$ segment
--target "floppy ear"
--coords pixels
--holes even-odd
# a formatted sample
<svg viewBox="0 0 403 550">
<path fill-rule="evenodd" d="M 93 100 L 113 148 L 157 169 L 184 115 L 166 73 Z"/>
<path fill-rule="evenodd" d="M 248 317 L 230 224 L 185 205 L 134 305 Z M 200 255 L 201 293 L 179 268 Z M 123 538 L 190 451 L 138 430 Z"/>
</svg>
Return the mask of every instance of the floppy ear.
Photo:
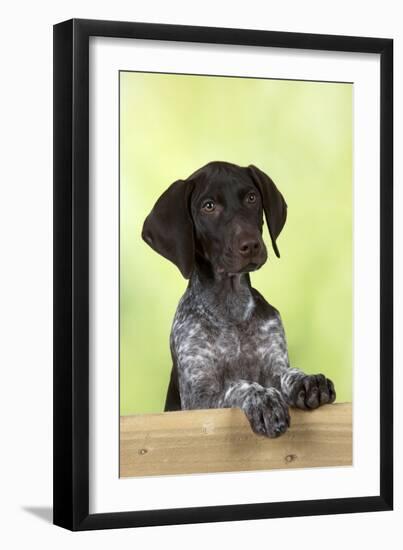
<svg viewBox="0 0 403 550">
<path fill-rule="evenodd" d="M 144 223 L 142 231 L 142 237 L 147 244 L 157 252 L 175 264 L 187 280 L 190 276 L 194 265 L 195 254 L 194 247 L 193 224 L 189 209 L 189 201 L 192 185 L 189 181 L 177 180 L 159 198 Z"/>
<path fill-rule="evenodd" d="M 287 216 L 287 205 L 283 197 L 269 176 L 251 164 L 248 168 L 253 180 L 258 188 L 262 198 L 264 211 L 273 248 L 274 251 L 277 257 L 281 257 L 277 246 L 276 241 L 285 224 Z"/>
</svg>

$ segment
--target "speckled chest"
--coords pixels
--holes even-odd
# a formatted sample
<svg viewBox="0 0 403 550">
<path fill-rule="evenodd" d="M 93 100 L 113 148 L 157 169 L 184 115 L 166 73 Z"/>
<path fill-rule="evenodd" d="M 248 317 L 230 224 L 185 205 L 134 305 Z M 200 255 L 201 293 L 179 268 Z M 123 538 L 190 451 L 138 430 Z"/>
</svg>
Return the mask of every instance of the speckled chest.
<svg viewBox="0 0 403 550">
<path fill-rule="evenodd" d="M 272 348 L 281 332 L 281 323 L 276 315 L 264 316 L 259 313 L 252 311 L 248 319 L 240 323 L 230 323 L 223 320 L 218 323 L 207 317 L 198 307 L 190 306 L 184 301 L 179 306 L 173 324 L 171 336 L 171 347 L 173 358 L 179 370 L 186 369 L 189 364 L 201 363 L 224 374 L 230 378 L 240 377 L 250 380 L 259 380 L 261 370 L 267 363 Z"/>
</svg>

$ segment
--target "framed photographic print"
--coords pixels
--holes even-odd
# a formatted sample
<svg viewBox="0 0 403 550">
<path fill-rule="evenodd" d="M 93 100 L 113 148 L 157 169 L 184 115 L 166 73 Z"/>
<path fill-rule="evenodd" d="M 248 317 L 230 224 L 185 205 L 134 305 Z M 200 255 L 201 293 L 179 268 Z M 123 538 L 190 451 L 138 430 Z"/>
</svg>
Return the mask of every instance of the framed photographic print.
<svg viewBox="0 0 403 550">
<path fill-rule="evenodd" d="M 393 40 L 280 32 L 72 19 L 54 26 L 54 523 L 68 529 L 79 530 L 387 510 L 393 507 L 393 181 L 392 174 Z"/>
</svg>

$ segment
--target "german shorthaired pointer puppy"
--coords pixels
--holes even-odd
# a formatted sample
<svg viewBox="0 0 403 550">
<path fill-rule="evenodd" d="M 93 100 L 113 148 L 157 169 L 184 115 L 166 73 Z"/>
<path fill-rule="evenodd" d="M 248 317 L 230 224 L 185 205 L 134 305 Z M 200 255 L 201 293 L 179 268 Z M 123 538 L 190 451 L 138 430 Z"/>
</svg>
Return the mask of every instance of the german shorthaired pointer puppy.
<svg viewBox="0 0 403 550">
<path fill-rule="evenodd" d="M 267 261 L 267 251 L 262 238 L 263 216 L 264 211 L 274 253 L 280 257 L 276 241 L 286 221 L 287 206 L 283 197 L 269 177 L 255 166 L 243 167 L 224 162 L 211 162 L 194 173 L 186 180 L 177 180 L 162 194 L 144 223 L 142 237 L 153 249 L 176 265 L 186 279 L 190 279 L 187 289 L 178 306 L 172 328 L 170 341 L 173 364 L 166 402 L 165 410 L 221 408 L 239 407 L 245 412 L 254 433 L 276 438 L 290 426 L 289 406 L 310 410 L 334 401 L 336 396 L 333 383 L 322 374 L 309 375 L 289 365 L 285 335 L 279 312 L 265 300 L 261 294 L 251 286 L 249 273 L 260 268 Z"/>
</svg>

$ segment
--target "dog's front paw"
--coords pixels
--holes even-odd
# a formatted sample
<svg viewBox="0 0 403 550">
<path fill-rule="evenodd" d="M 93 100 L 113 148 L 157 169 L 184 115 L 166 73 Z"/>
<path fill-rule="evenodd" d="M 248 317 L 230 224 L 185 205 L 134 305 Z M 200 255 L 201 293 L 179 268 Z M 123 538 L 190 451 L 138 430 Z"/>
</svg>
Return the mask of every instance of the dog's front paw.
<svg viewBox="0 0 403 550">
<path fill-rule="evenodd" d="M 336 398 L 336 394 L 333 382 L 322 374 L 314 375 L 306 375 L 302 373 L 298 373 L 294 375 L 291 373 L 286 378 L 283 388 L 289 405 L 302 409 L 314 409 L 322 405 L 334 402 Z"/>
<path fill-rule="evenodd" d="M 288 407 L 284 399 L 278 390 L 274 388 L 264 388 L 256 384 L 256 387 L 252 387 L 244 401 L 242 408 L 246 415 L 250 423 L 252 430 L 257 434 L 273 438 L 277 437 L 286 431 L 290 424 L 290 419 Z"/>
</svg>

